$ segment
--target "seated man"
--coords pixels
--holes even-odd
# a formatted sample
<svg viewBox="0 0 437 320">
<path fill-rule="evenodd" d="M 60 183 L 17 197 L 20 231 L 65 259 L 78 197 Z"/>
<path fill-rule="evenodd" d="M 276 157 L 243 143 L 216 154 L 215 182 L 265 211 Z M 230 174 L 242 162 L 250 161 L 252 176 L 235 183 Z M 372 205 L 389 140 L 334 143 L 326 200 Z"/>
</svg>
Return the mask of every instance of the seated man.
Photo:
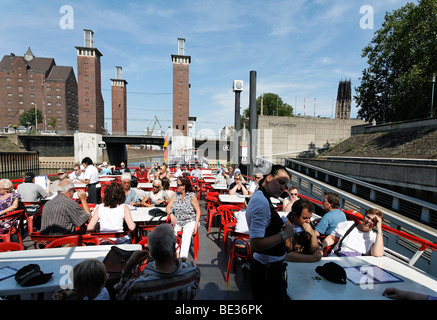
<svg viewBox="0 0 437 320">
<path fill-rule="evenodd" d="M 115 166 L 108 165 L 108 163 L 107 162 L 103 162 L 99 167 L 101 176 L 102 175 L 112 175 L 112 170 L 115 169 Z"/>
<path fill-rule="evenodd" d="M 289 251 L 285 258 L 286 261 L 297 262 L 317 262 L 322 258 L 323 254 L 319 246 L 317 236 L 316 236 L 311 223 L 311 217 L 315 210 L 314 206 L 308 199 L 300 199 L 293 204 L 292 211 L 287 215 L 288 221 L 293 227 L 294 231 L 292 238 L 287 240 L 286 244 Z"/>
<path fill-rule="evenodd" d="M 202 177 L 202 172 L 199 168 L 197 162 L 194 166 L 194 168 L 191 172 L 191 176 L 195 177 L 197 179 L 201 179 Z"/>
<path fill-rule="evenodd" d="M 46 191 L 42 186 L 35 183 L 35 176 L 33 172 L 26 172 L 24 179 L 24 183 L 18 185 L 16 191 L 20 194 L 22 202 L 38 202 L 42 199 L 46 197 L 48 193 L 48 187 Z M 27 214 L 30 216 L 40 211 L 40 205 L 36 204 L 28 205 L 26 207 Z"/>
<path fill-rule="evenodd" d="M 72 199 L 74 192 L 74 184 L 69 180 L 65 180 L 59 183 L 57 191 L 58 193 L 56 197 L 48 201 L 44 206 L 42 214 L 41 228 L 40 235 L 65 235 L 74 234 L 76 227 L 83 227 L 86 222 L 91 218 L 91 213 L 86 198 L 87 197 L 85 191 L 79 189 L 77 193 L 83 207 L 82 209 L 77 202 Z"/>
<path fill-rule="evenodd" d="M 317 221 L 317 225 L 315 230 L 317 237 L 322 236 L 329 236 L 339 223 L 347 220 L 344 212 L 339 209 L 340 201 L 339 195 L 337 193 L 329 192 L 325 192 L 325 195 L 323 203 L 323 207 L 327 212 L 322 218 Z"/>
<path fill-rule="evenodd" d="M 249 195 L 252 195 L 259 186 L 259 182 L 263 179 L 263 174 L 260 172 L 259 172 L 255 174 L 254 179 L 250 183 L 248 191 Z"/>
<path fill-rule="evenodd" d="M 127 166 L 126 168 L 126 164 L 123 162 L 121 162 L 120 165 L 120 169 L 118 169 L 121 175 L 124 172 L 130 172 L 130 170 Z"/>
<path fill-rule="evenodd" d="M 59 180 L 55 180 L 50 182 L 49 189 L 50 194 L 55 194 L 60 183 L 65 180 L 68 180 L 68 175 L 65 169 L 59 169 L 58 172 L 58 176 Z"/>
<path fill-rule="evenodd" d="M 150 181 L 154 179 L 155 175 L 158 171 L 159 166 L 158 162 L 155 162 L 153 167 L 150 170 L 148 174 L 148 180 Z"/>
<path fill-rule="evenodd" d="M 384 252 L 384 245 L 382 233 L 382 223 L 384 215 L 379 209 L 369 209 L 366 213 L 361 224 L 357 224 L 353 221 L 348 221 L 339 223 L 333 232 L 325 238 L 322 244 L 322 248 L 324 249 L 334 245 L 330 255 L 335 256 L 362 255 L 369 255 L 379 257 L 383 256 Z M 376 232 L 371 229 L 376 228 Z"/>
<path fill-rule="evenodd" d="M 136 177 L 138 181 L 138 183 L 147 183 L 149 180 L 149 175 L 145 168 L 145 165 L 142 163 L 141 163 L 138 170 L 136 170 L 134 174 Z"/>
<path fill-rule="evenodd" d="M 183 262 L 176 257 L 176 240 L 173 229 L 170 224 L 161 224 L 150 233 L 148 239 L 148 250 L 138 251 L 133 254 L 128 261 L 119 283 L 114 287 L 117 292 L 117 300 L 146 300 L 165 299 L 174 300 L 178 299 L 187 300 L 192 300 L 195 296 L 199 285 L 200 277 L 200 271 L 194 262 Z M 154 261 L 148 263 L 141 275 L 135 279 L 134 273 L 136 266 L 144 261 L 149 256 L 149 252 Z"/>
<path fill-rule="evenodd" d="M 80 165 L 76 164 L 73 169 L 73 172 L 70 173 L 68 177 L 71 181 L 76 182 L 81 182 L 77 179 L 84 179 L 83 173 L 80 167 Z"/>
<path fill-rule="evenodd" d="M 293 204 L 294 203 L 301 198 L 298 197 L 299 193 L 299 190 L 297 186 L 290 186 L 288 189 L 287 193 L 288 195 L 283 201 L 283 211 L 286 212 L 290 212 Z"/>
<path fill-rule="evenodd" d="M 234 175 L 234 181 L 229 187 L 229 194 L 232 195 L 239 194 L 243 195 L 247 195 L 249 194 L 247 188 L 245 184 L 243 183 L 241 174 L 238 174 L 238 173 Z"/>
</svg>

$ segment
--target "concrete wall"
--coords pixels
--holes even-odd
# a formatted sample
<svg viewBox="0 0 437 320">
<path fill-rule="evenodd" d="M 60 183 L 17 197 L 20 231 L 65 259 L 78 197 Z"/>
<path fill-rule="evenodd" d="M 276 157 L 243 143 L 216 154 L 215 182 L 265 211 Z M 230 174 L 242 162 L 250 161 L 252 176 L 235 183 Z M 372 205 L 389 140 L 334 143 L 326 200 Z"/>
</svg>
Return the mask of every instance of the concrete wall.
<svg viewBox="0 0 437 320">
<path fill-rule="evenodd" d="M 100 164 L 104 161 L 103 156 L 103 149 L 99 148 L 98 143 L 103 141 L 101 134 L 85 133 L 79 132 L 74 134 L 74 150 L 75 150 L 74 154 L 76 163 L 81 163 L 82 159 L 86 157 L 90 157 L 94 164 Z"/>
<path fill-rule="evenodd" d="M 309 144 L 314 144 L 314 148 L 323 148 L 327 143 L 334 144 L 351 137 L 351 127 L 364 124 L 365 122 L 361 120 L 346 120 L 306 117 L 287 117 L 265 116 L 258 116 L 258 126 L 259 134 L 258 155 L 273 155 L 271 158 L 273 162 L 278 162 L 279 158 L 292 155 L 292 153 L 298 153 L 309 149 Z"/>
</svg>

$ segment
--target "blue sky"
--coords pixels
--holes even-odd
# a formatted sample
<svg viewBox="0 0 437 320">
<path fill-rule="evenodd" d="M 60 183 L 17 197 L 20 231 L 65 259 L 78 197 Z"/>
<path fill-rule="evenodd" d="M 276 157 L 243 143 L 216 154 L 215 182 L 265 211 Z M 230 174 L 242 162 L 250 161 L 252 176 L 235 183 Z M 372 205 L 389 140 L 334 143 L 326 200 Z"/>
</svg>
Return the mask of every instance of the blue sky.
<svg viewBox="0 0 437 320">
<path fill-rule="evenodd" d="M 244 80 L 244 88 L 241 98 L 241 110 L 248 108 L 250 70 L 257 73 L 256 97 L 269 92 L 278 94 L 284 101 L 295 108 L 295 114 L 328 117 L 333 116 L 339 80 L 351 79 L 353 88 L 357 87 L 362 71 L 367 65 L 361 54 L 362 49 L 369 43 L 382 24 L 385 14 L 414 1 L 398 0 L 312 0 L 204 0 L 92 1 L 48 1 L 0 0 L 0 56 L 11 53 L 23 56 L 29 46 L 36 57 L 54 57 L 57 65 L 72 66 L 77 74 L 76 46 L 83 46 L 83 29 L 91 29 L 94 33 L 94 45 L 102 54 L 102 92 L 105 104 L 105 124 L 111 131 L 111 89 L 110 78 L 115 78 L 115 66 L 123 67 L 123 77 L 128 83 L 128 134 L 139 134 L 152 125 L 156 115 L 164 132 L 172 123 L 172 71 L 171 54 L 177 54 L 177 38 L 185 38 L 185 54 L 191 56 L 190 73 L 190 116 L 197 117 L 196 134 L 204 137 L 217 135 L 221 126 L 234 124 L 235 95 L 232 89 L 233 80 Z M 352 117 L 357 117 L 357 108 L 353 102 Z M 73 11 L 60 11 L 67 4 Z M 72 13 L 70 21 L 65 19 L 67 13 Z"/>
</svg>

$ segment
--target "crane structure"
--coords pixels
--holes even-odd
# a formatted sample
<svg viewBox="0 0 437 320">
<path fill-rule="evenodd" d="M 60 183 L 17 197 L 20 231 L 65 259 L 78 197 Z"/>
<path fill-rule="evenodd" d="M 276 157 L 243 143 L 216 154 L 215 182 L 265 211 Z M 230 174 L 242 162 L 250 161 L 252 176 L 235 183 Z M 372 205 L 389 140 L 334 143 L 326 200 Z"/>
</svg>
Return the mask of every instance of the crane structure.
<svg viewBox="0 0 437 320">
<path fill-rule="evenodd" d="M 155 118 L 155 119 L 153 123 L 152 128 L 150 131 L 148 126 L 147 129 L 147 134 L 145 135 L 150 136 L 152 135 L 156 124 L 158 124 L 161 129 L 162 127 L 156 115 Z"/>
</svg>

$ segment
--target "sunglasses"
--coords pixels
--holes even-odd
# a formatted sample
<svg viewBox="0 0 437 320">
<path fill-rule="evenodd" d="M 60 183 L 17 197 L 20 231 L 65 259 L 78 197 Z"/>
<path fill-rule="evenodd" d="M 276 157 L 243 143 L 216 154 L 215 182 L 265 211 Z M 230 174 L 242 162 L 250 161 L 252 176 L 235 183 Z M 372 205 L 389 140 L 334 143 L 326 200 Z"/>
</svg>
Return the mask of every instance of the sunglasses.
<svg viewBox="0 0 437 320">
<path fill-rule="evenodd" d="M 292 193 L 289 195 L 297 196 L 299 194 L 297 193 Z"/>
<path fill-rule="evenodd" d="M 153 185 L 153 188 L 159 188 L 159 186 Z"/>
<path fill-rule="evenodd" d="M 185 186 L 182 184 L 177 184 L 178 188 L 180 186 Z"/>
</svg>

